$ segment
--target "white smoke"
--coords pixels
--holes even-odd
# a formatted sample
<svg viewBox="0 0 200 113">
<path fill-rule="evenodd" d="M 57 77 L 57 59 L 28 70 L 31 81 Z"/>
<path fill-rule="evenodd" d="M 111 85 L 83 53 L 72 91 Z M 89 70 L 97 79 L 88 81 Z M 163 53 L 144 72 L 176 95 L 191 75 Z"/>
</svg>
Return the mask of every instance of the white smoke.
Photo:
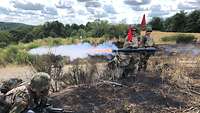
<svg viewBox="0 0 200 113">
<path fill-rule="evenodd" d="M 117 49 L 117 48 L 118 47 L 113 44 L 109 42 L 105 42 L 105 43 L 97 45 L 98 46 L 94 46 L 88 43 L 82 43 L 70 45 L 66 45 L 56 46 L 52 47 L 44 46 L 37 48 L 32 49 L 28 52 L 31 54 L 36 55 L 42 55 L 51 53 L 55 55 L 68 56 L 69 56 L 71 60 L 73 60 L 79 58 L 85 58 L 89 56 L 89 55 L 93 56 L 98 55 L 110 55 L 114 53 L 106 51 L 105 52 L 101 51 L 101 52 L 94 51 L 96 50 Z"/>
<path fill-rule="evenodd" d="M 175 53 L 184 54 L 190 54 L 194 56 L 200 55 L 200 47 L 199 47 L 195 45 L 190 44 L 186 44 L 184 45 L 167 45 L 163 47 L 165 52 L 168 53 L 177 52 Z"/>
</svg>

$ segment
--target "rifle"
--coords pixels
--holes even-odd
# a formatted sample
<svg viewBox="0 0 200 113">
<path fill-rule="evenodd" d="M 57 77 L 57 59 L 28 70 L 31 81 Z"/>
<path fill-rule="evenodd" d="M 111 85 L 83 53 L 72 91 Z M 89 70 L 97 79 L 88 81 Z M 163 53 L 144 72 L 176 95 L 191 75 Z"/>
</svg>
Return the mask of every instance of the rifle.
<svg viewBox="0 0 200 113">
<path fill-rule="evenodd" d="M 24 113 L 75 113 L 72 111 L 64 111 L 64 109 L 60 108 L 55 108 L 51 105 L 50 104 L 46 104 L 46 105 L 42 107 L 43 106 L 39 106 L 33 109 L 30 109 L 26 112 Z"/>
</svg>

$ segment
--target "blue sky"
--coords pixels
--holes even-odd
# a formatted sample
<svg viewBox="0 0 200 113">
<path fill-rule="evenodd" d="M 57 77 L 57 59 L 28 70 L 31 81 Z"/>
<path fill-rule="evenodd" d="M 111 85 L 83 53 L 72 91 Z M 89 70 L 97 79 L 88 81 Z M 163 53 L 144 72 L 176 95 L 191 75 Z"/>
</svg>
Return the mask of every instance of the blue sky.
<svg viewBox="0 0 200 113">
<path fill-rule="evenodd" d="M 106 20 L 112 23 L 126 23 L 131 24 L 140 23 L 143 14 L 146 14 L 148 22 L 152 17 L 157 16 L 165 18 L 170 16 L 182 10 L 189 12 L 196 9 L 200 6 L 200 0 L 0 0 L 0 22 L 15 22 L 36 25 L 42 24 L 47 21 L 52 21 L 57 20 L 65 24 L 67 23 L 70 24 L 74 23 L 81 24 L 85 24 L 89 21 L 93 21 L 96 19 Z"/>
</svg>

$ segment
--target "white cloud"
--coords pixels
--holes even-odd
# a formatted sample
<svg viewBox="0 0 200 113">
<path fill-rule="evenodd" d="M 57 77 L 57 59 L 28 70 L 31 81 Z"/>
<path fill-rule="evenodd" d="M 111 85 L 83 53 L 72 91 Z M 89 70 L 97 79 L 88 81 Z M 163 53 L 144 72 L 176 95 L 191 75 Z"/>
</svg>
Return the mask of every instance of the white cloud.
<svg viewBox="0 0 200 113">
<path fill-rule="evenodd" d="M 85 24 L 89 21 L 93 21 L 96 19 L 100 19 L 107 20 L 113 23 L 125 22 L 131 24 L 136 23 L 140 23 L 143 14 L 147 14 L 147 22 L 154 16 L 167 17 L 172 15 L 181 10 L 189 11 L 194 9 L 198 9 L 200 5 L 200 0 L 0 0 L 0 21 L 13 22 L 21 22 L 27 24 L 31 24 L 35 25 L 42 24 L 47 21 L 51 21 L 56 20 L 66 23 L 72 24 L 73 23 L 81 24 Z"/>
</svg>

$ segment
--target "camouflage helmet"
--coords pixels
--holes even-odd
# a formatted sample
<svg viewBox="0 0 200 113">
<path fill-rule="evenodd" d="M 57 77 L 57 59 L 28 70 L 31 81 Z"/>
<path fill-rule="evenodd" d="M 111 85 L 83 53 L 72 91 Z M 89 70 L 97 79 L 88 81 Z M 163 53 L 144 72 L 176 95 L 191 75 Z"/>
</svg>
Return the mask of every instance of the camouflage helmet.
<svg viewBox="0 0 200 113">
<path fill-rule="evenodd" d="M 146 32 L 152 32 L 152 27 L 151 26 L 147 26 L 146 28 Z"/>
<path fill-rule="evenodd" d="M 31 81 L 30 85 L 32 90 L 37 91 L 42 91 L 48 89 L 49 89 L 51 80 L 49 74 L 43 72 L 39 72 L 35 74 L 31 80 Z"/>
</svg>

